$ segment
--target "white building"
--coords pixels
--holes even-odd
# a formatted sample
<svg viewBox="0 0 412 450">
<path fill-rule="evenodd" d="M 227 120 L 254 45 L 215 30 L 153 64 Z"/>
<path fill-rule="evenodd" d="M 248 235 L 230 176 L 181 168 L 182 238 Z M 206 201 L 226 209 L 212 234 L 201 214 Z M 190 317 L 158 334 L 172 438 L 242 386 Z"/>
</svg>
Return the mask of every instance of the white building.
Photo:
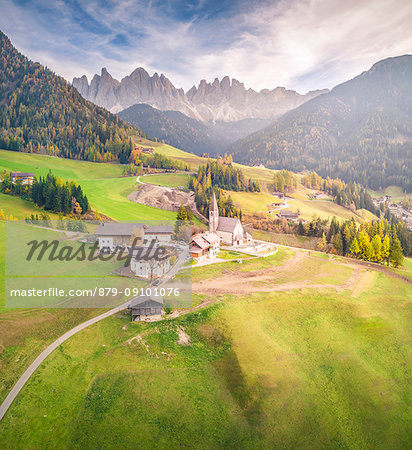
<svg viewBox="0 0 412 450">
<path fill-rule="evenodd" d="M 139 248 L 132 248 L 130 251 L 131 255 L 130 264 L 130 270 L 138 277 L 150 280 L 163 277 L 171 268 L 170 258 L 171 260 L 171 254 L 169 251 L 167 254 L 163 255 L 161 259 L 151 257 L 151 258 L 146 259 L 143 257 L 139 257 Z"/>
<path fill-rule="evenodd" d="M 213 259 L 217 257 L 220 251 L 220 246 L 221 238 L 215 233 L 207 232 L 205 233 L 198 234 L 192 237 L 191 248 L 191 255 L 194 260 L 198 262 L 203 261 L 207 259 Z"/>
<path fill-rule="evenodd" d="M 98 242 L 99 251 L 103 252 L 128 251 L 133 244 L 135 239 L 136 238 L 150 242 L 154 240 L 159 243 L 170 243 L 173 235 L 173 226 L 164 225 L 156 226 L 147 226 L 140 223 L 129 223 L 103 222 L 98 227 L 95 234 Z"/>
<path fill-rule="evenodd" d="M 173 226 L 163 225 L 157 226 L 149 226 L 145 227 L 144 234 L 144 238 L 149 241 L 153 240 L 153 239 L 159 242 L 163 243 L 167 243 L 171 241 L 174 231 Z"/>
<path fill-rule="evenodd" d="M 219 216 L 219 212 L 215 193 L 213 194 L 211 205 L 209 211 L 209 229 L 211 233 L 215 233 L 220 237 L 223 244 L 234 246 L 253 243 L 253 239 L 251 235 L 245 231 L 239 219 Z"/>
<path fill-rule="evenodd" d="M 132 243 L 131 240 L 132 236 L 137 236 L 144 237 L 144 228 L 143 224 L 135 223 L 128 223 L 104 222 L 100 224 L 95 233 L 97 239 L 100 252 L 109 252 L 111 253 L 120 250 L 127 250 Z"/>
</svg>

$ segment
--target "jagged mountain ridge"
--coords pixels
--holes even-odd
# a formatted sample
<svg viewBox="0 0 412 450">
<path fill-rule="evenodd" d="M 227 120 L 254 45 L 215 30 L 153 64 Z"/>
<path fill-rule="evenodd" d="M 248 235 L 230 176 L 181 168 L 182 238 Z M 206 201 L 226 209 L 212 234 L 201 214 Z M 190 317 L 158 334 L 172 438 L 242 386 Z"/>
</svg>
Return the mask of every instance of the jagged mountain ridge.
<svg viewBox="0 0 412 450">
<path fill-rule="evenodd" d="M 258 92 L 251 89 L 246 89 L 243 83 L 225 76 L 220 82 L 217 78 L 211 84 L 203 80 L 199 83 L 198 87 L 194 86 L 186 93 L 181 89 L 176 88 L 166 76 L 155 73 L 152 77 L 144 68 L 137 68 L 129 75 L 123 78 L 120 82 L 112 77 L 104 67 L 99 75 L 95 74 L 90 83 L 85 75 L 73 79 L 73 85 L 80 93 L 86 99 L 113 112 L 118 112 L 136 104 L 143 103 L 163 111 L 170 110 L 178 111 L 192 118 L 205 122 L 235 122 L 246 118 L 265 119 L 274 119 L 307 101 L 327 91 L 323 90 L 311 91 L 304 95 L 281 87 L 271 90 L 265 89 Z"/>
<path fill-rule="evenodd" d="M 248 164 L 257 164 L 262 163 L 272 168 L 285 168 L 296 171 L 315 170 L 324 176 L 328 175 L 342 178 L 346 181 L 357 181 L 376 189 L 382 188 L 392 184 L 402 186 L 407 192 L 412 192 L 412 54 L 380 60 L 367 71 L 354 78 L 333 88 L 330 92 L 309 101 L 284 115 L 269 126 L 231 145 L 229 149 L 236 161 Z"/>
</svg>

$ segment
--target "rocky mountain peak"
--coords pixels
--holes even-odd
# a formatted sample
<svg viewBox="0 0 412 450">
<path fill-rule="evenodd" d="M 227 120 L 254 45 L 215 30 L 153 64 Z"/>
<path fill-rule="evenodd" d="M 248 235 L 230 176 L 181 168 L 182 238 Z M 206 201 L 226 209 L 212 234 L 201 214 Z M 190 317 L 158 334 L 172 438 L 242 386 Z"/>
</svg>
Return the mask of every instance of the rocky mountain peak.
<svg viewBox="0 0 412 450">
<path fill-rule="evenodd" d="M 144 68 L 138 67 L 130 75 L 123 78 L 120 82 L 112 77 L 108 72 L 106 68 L 102 68 L 101 75 L 95 75 L 89 85 L 87 77 L 73 78 L 73 84 L 85 98 L 114 112 L 127 108 L 135 104 L 144 103 L 161 110 L 172 110 L 181 112 L 191 117 L 205 122 L 212 121 L 219 121 L 232 122 L 247 118 L 262 119 L 273 119 L 313 97 L 323 92 L 302 95 L 279 86 L 273 90 L 265 89 L 258 93 L 252 89 L 246 89 L 244 84 L 236 79 L 231 79 L 226 75 L 220 81 L 217 76 L 211 83 L 202 78 L 197 87 L 195 85 L 185 93 L 183 89 L 177 89 L 169 79 L 163 74 L 155 73 L 151 76 Z"/>
</svg>

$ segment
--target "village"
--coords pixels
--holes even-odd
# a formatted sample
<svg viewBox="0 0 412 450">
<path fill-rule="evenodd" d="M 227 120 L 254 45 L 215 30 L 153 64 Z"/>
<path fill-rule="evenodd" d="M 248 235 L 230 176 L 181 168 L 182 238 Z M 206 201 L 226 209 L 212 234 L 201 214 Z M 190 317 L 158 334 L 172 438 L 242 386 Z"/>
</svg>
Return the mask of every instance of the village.
<svg viewBox="0 0 412 450">
<path fill-rule="evenodd" d="M 391 195 L 386 195 L 378 198 L 373 199 L 374 205 L 378 208 L 382 206 L 387 206 L 391 214 L 399 219 L 404 220 L 408 230 L 412 232 L 412 208 L 410 207 L 408 209 L 400 203 L 393 203 Z"/>
<path fill-rule="evenodd" d="M 185 237 L 175 235 L 174 225 L 148 225 L 141 223 L 100 222 L 93 236 L 88 238 L 88 242 L 96 242 L 99 254 L 108 254 L 125 253 L 129 255 L 130 265 L 120 273 L 123 275 L 132 276 L 146 281 L 150 286 L 159 287 L 167 281 L 172 268 L 178 265 L 180 270 L 185 268 L 188 264 L 192 267 L 225 262 L 219 255 L 222 249 L 244 257 L 264 257 L 272 255 L 277 252 L 277 247 L 273 244 L 261 241 L 255 241 L 246 230 L 239 219 L 220 216 L 215 194 L 213 193 L 209 210 L 208 230 L 194 233 L 191 232 Z M 133 321 L 154 321 L 161 320 L 163 312 L 163 299 L 161 295 L 153 296 L 139 296 L 132 300 L 128 306 Z M 162 258 L 148 258 L 142 257 L 142 250 L 149 251 L 160 247 L 164 249 Z M 242 259 L 238 257 L 237 261 L 241 263 Z"/>
</svg>

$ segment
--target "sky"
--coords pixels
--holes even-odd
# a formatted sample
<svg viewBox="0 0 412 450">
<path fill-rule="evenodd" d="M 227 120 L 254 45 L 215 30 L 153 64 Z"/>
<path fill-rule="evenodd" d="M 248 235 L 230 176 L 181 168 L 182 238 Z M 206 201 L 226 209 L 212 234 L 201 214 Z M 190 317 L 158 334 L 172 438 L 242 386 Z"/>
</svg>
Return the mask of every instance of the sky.
<svg viewBox="0 0 412 450">
<path fill-rule="evenodd" d="M 256 90 L 284 86 L 302 93 L 315 89 L 330 88 L 367 70 L 379 60 L 412 52 L 412 2 L 405 0 L 192 0 L 150 1 L 132 0 L 0 0 L 0 28 L 20 51 L 31 59 L 42 63 L 70 81 L 75 76 L 86 74 L 89 79 L 103 67 L 119 80 L 138 67 L 143 67 L 150 73 L 164 73 L 176 87 L 187 90 L 202 79 L 210 81 L 227 75 Z"/>
</svg>

